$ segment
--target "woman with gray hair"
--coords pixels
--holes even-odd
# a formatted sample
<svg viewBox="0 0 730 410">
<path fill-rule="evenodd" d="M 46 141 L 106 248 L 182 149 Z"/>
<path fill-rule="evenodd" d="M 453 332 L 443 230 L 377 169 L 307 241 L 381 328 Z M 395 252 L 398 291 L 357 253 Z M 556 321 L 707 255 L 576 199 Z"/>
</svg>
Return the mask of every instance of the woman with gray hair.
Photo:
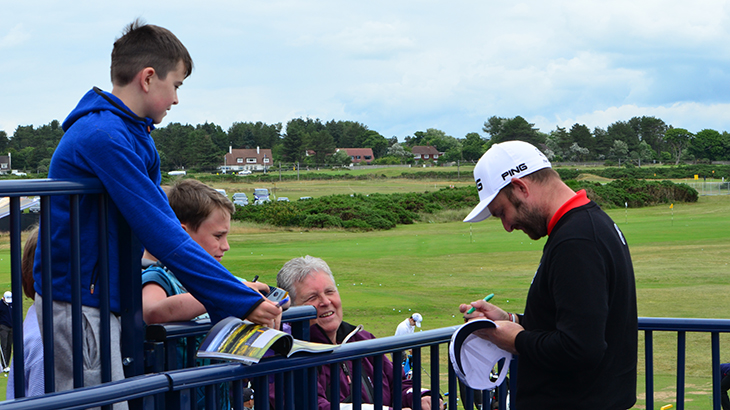
<svg viewBox="0 0 730 410">
<path fill-rule="evenodd" d="M 290 260 L 282 267 L 277 276 L 277 286 L 289 292 L 293 306 L 310 305 L 316 308 L 318 316 L 310 321 L 310 341 L 328 344 L 340 344 L 376 338 L 370 333 L 363 330 L 361 325 L 356 327 L 344 321 L 341 300 L 332 272 L 324 260 L 308 255 Z M 362 403 L 373 403 L 374 389 L 372 382 L 374 378 L 374 356 L 362 359 Z M 318 406 L 320 410 L 330 410 L 330 366 L 321 366 L 318 371 Z M 341 362 L 340 381 L 340 403 L 350 403 L 352 384 L 352 362 Z M 383 359 L 383 405 L 392 406 L 393 364 L 384 354 Z M 413 404 L 412 381 L 402 376 L 402 405 L 407 409 Z M 421 409 L 431 410 L 430 392 L 424 389 L 421 393 Z"/>
</svg>

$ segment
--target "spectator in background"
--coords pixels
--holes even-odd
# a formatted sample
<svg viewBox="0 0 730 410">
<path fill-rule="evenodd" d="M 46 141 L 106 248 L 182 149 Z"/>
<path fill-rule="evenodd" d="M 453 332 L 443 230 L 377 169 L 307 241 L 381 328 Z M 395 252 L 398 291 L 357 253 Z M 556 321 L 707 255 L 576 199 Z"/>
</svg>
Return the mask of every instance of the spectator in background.
<svg viewBox="0 0 730 410">
<path fill-rule="evenodd" d="M 26 314 L 23 324 L 23 333 L 25 392 L 26 397 L 43 395 L 45 391 L 44 386 L 43 348 L 41 335 L 34 304 L 31 304 Z M 21 264 L 23 293 L 30 299 L 35 299 L 33 271 L 34 259 L 38 235 L 38 228 L 37 226 L 29 232 L 23 251 Z M 14 385 L 14 365 L 10 370 L 6 394 L 6 399 L 10 400 L 15 398 Z"/>
<path fill-rule="evenodd" d="M 423 319 L 421 313 L 415 313 L 400 323 L 397 327 L 395 334 L 396 336 L 414 333 L 416 327 L 420 328 Z"/>
<path fill-rule="evenodd" d="M 0 304 L 0 348 L 2 352 L 2 360 L 3 372 L 9 372 L 10 368 L 9 368 L 12 350 L 12 330 L 13 326 L 12 319 L 12 294 L 10 291 L 6 291 L 3 296 L 2 301 Z"/>
<path fill-rule="evenodd" d="M 244 388 L 243 390 L 244 410 L 253 410 L 254 408 L 254 392 L 255 391 L 250 388 Z"/>
<path fill-rule="evenodd" d="M 423 319 L 421 313 L 415 313 L 408 318 L 407 318 L 398 325 L 395 332 L 395 336 L 410 334 L 414 333 L 416 327 L 421 327 L 421 323 Z M 403 365 L 404 371 L 407 377 L 410 378 L 412 374 L 412 350 L 403 351 Z"/>
</svg>

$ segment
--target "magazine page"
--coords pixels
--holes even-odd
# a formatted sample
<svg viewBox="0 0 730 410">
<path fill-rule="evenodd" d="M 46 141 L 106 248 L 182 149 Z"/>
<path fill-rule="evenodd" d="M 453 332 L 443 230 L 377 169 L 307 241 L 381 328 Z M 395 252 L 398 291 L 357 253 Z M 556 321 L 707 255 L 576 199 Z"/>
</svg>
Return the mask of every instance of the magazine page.
<svg viewBox="0 0 730 410">
<path fill-rule="evenodd" d="M 202 343 L 196 355 L 200 358 L 210 358 L 234 360 L 250 364 L 259 362 L 266 352 L 270 349 L 282 354 L 287 354 L 291 349 L 293 338 L 288 334 L 284 332 L 248 322 L 233 317 L 229 317 L 221 321 L 213 327 Z"/>
<path fill-rule="evenodd" d="M 332 351 L 339 347 L 340 345 L 325 344 L 305 341 L 297 339 L 292 339 L 293 343 L 291 349 L 291 350 L 287 356 L 290 356 L 295 353 L 302 352 L 318 353 Z"/>
<path fill-rule="evenodd" d="M 239 361 L 248 364 L 258 363 L 269 350 L 288 357 L 297 352 L 308 352 L 315 353 L 331 351 L 339 346 L 334 345 L 317 343 L 294 339 L 290 334 L 246 321 L 233 317 L 228 317 L 213 326 L 198 350 L 197 357 Z"/>
</svg>

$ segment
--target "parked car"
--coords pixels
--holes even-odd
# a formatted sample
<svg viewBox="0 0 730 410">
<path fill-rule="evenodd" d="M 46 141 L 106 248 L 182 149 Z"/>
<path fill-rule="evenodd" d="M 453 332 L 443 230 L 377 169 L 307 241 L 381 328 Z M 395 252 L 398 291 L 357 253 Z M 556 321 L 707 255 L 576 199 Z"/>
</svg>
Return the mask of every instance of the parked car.
<svg viewBox="0 0 730 410">
<path fill-rule="evenodd" d="M 289 202 L 289 198 L 287 197 L 280 197 L 276 199 L 278 200 L 276 201 L 281 202 Z"/>
<path fill-rule="evenodd" d="M 302 197 L 299 198 L 300 201 L 314 199 L 310 196 L 304 196 Z"/>
<path fill-rule="evenodd" d="M 254 205 L 260 205 L 270 201 L 269 195 L 270 197 L 269 190 L 266 188 L 255 188 L 254 191 Z"/>
<path fill-rule="evenodd" d="M 227 197 L 227 193 L 226 193 L 225 189 L 214 189 L 218 192 Z"/>
<path fill-rule="evenodd" d="M 186 171 L 184 170 L 174 170 L 168 172 L 168 175 L 173 176 L 179 176 L 186 175 Z"/>
<path fill-rule="evenodd" d="M 249 205 L 249 201 L 248 197 L 245 193 L 241 192 L 237 192 L 233 194 L 232 198 L 235 205 L 244 206 Z"/>
<path fill-rule="evenodd" d="M 29 212 L 34 213 L 39 213 L 41 209 L 40 208 L 40 197 L 36 197 L 35 196 L 34 201 L 28 208 Z"/>
<path fill-rule="evenodd" d="M 237 175 L 242 176 L 251 175 L 252 173 L 252 171 L 248 170 L 242 170 L 237 173 Z"/>
</svg>

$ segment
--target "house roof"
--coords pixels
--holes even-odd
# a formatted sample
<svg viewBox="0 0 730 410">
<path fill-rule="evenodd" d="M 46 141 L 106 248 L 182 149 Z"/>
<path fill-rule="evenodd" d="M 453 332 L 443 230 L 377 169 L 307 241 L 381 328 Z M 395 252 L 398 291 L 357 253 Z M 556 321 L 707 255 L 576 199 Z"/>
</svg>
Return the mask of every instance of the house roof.
<svg viewBox="0 0 730 410">
<path fill-rule="evenodd" d="M 225 159 L 228 164 L 235 164 L 237 158 L 256 158 L 256 163 L 262 163 L 264 157 L 272 159 L 272 154 L 271 149 L 231 149 L 231 152 L 225 154 Z"/>
<path fill-rule="evenodd" d="M 358 156 L 358 155 L 362 157 L 368 156 L 373 157 L 373 153 L 372 148 L 336 148 L 336 151 L 343 150 L 350 156 Z"/>
<path fill-rule="evenodd" d="M 425 155 L 423 154 L 434 155 L 438 155 L 439 151 L 434 147 L 429 145 L 427 146 L 416 146 L 412 147 L 412 153 L 414 154 L 418 154 Z"/>
</svg>

